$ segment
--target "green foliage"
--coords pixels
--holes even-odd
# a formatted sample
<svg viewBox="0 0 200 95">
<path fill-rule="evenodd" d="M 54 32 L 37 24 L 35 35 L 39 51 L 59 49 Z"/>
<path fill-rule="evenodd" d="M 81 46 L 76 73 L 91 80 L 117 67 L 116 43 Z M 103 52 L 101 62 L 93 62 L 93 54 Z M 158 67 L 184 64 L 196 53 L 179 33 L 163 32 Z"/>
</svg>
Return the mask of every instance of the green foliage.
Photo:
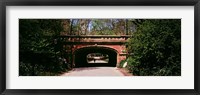
<svg viewBox="0 0 200 95">
<path fill-rule="evenodd" d="M 102 31 L 94 31 L 89 34 L 93 35 L 115 35 L 115 33 L 113 31 L 109 30 L 106 30 Z"/>
<path fill-rule="evenodd" d="M 22 76 L 31 75 L 50 75 L 58 73 L 61 71 L 64 71 L 69 68 L 67 68 L 66 64 L 64 64 L 62 60 L 59 60 L 59 58 L 62 58 L 62 46 L 60 43 L 58 36 L 59 36 L 61 31 L 63 31 L 63 28 L 61 24 L 62 20 L 46 19 L 20 19 L 19 22 L 19 70 L 19 75 L 24 75 Z"/>
<path fill-rule="evenodd" d="M 129 40 L 127 44 L 129 53 L 134 53 L 128 59 L 129 66 L 131 67 L 130 70 L 132 70 L 133 74 L 136 75 L 145 76 L 149 75 L 156 76 L 177 76 L 181 75 L 181 20 L 179 19 L 158 19 L 156 20 L 152 19 L 150 20 L 145 20 L 139 24 L 138 23 L 137 32 L 133 33 L 133 37 Z"/>
<path fill-rule="evenodd" d="M 121 60 L 119 64 L 119 68 L 123 68 L 123 66 L 126 61 L 127 60 Z"/>
</svg>

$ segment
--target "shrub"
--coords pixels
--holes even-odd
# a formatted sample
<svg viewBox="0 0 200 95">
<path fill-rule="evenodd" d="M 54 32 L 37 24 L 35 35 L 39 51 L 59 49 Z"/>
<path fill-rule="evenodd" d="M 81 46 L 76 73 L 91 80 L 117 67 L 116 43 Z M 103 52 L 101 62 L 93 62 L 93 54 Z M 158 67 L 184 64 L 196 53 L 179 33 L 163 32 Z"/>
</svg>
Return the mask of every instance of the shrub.
<svg viewBox="0 0 200 95">
<path fill-rule="evenodd" d="M 130 56 L 128 60 L 129 65 L 129 69 L 133 72 L 134 75 L 150 76 L 148 75 L 157 76 L 177 76 L 181 75 L 181 20 L 179 19 L 158 19 L 156 20 L 152 19 L 150 20 L 144 20 L 139 26 L 138 24 L 137 32 L 133 33 L 133 37 L 128 41 L 128 51 L 129 53 L 133 53 L 134 54 Z"/>
<path fill-rule="evenodd" d="M 123 66 L 126 61 L 127 60 L 121 60 L 120 63 L 119 68 L 123 68 Z"/>
</svg>

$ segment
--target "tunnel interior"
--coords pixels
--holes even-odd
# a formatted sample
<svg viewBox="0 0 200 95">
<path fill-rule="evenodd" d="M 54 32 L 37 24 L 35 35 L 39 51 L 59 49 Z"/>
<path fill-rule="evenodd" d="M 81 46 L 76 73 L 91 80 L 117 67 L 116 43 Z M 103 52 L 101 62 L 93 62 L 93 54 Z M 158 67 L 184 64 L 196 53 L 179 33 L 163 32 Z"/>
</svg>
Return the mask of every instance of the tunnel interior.
<svg viewBox="0 0 200 95">
<path fill-rule="evenodd" d="M 80 49 L 79 49 L 75 51 L 74 55 L 75 55 L 74 61 L 75 63 L 75 67 L 95 67 L 102 66 L 115 67 L 117 62 L 117 52 L 113 49 L 105 47 L 85 47 Z"/>
</svg>

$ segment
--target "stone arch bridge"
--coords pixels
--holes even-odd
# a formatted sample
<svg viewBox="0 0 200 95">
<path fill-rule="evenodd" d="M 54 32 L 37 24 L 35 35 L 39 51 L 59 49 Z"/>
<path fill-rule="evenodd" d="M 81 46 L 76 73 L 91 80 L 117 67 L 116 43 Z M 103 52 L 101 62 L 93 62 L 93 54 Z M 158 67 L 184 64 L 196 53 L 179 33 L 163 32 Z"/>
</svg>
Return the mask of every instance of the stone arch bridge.
<svg viewBox="0 0 200 95">
<path fill-rule="evenodd" d="M 116 67 L 114 66 L 119 66 L 120 61 L 125 59 L 127 54 L 126 52 L 126 48 L 125 43 L 130 36 L 131 35 L 119 35 L 121 36 L 115 35 L 83 35 L 79 36 L 73 35 L 69 35 L 71 36 L 61 36 L 62 40 L 63 40 L 63 44 L 65 48 L 65 52 L 66 52 L 69 54 L 71 54 L 71 59 L 72 67 L 92 66 L 111 66 Z M 86 61 L 86 56 L 92 53 L 100 53 L 105 54 L 109 56 L 109 60 L 108 64 L 97 64 L 99 63 L 93 64 L 88 64 L 87 59 Z"/>
</svg>

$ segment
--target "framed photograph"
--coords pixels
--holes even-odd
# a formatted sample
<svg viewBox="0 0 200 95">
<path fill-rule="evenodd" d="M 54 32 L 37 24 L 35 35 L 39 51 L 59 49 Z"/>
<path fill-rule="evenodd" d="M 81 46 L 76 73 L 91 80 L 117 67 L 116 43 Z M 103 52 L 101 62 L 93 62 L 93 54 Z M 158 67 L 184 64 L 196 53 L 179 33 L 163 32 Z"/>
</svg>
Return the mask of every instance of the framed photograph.
<svg viewBox="0 0 200 95">
<path fill-rule="evenodd" d="M 190 0 L 127 0 L 119 1 L 109 0 L 105 1 L 83 0 L 42 0 L 38 1 L 32 0 L 27 1 L 23 0 L 4 0 L 0 2 L 0 17 L 1 21 L 0 26 L 0 44 L 1 48 L 0 53 L 0 94 L 7 95 L 44 95 L 42 94 L 58 95 L 62 94 L 77 95 L 85 94 L 90 95 L 96 94 L 103 95 L 117 94 L 118 95 L 142 95 L 146 94 L 167 95 L 200 95 L 199 82 L 199 42 L 199 16 L 200 4 L 199 0 L 194 1 Z"/>
</svg>

